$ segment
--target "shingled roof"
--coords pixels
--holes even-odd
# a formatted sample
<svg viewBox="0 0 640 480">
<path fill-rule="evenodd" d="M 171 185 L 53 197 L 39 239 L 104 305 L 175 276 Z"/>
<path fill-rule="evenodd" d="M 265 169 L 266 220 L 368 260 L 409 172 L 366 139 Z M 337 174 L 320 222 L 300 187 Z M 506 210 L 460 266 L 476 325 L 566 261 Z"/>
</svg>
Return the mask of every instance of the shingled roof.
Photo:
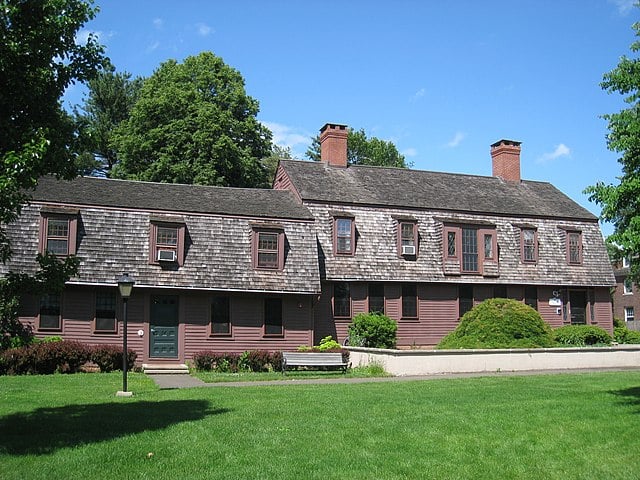
<svg viewBox="0 0 640 480">
<path fill-rule="evenodd" d="M 33 201 L 61 204 L 86 205 L 157 211 L 162 211 L 256 217 L 313 220 L 309 211 L 297 201 L 291 192 L 262 189 L 236 188 L 142 182 L 89 177 L 79 177 L 71 181 L 61 181 L 51 177 L 42 177 L 32 197 Z"/>
<path fill-rule="evenodd" d="M 363 166 L 333 167 L 320 162 L 281 160 L 280 164 L 304 201 L 382 206 L 516 216 L 547 217 L 597 221 L 597 217 L 576 203 L 549 183 L 533 181 L 508 182 L 496 177 L 477 176 L 406 169 Z"/>
</svg>

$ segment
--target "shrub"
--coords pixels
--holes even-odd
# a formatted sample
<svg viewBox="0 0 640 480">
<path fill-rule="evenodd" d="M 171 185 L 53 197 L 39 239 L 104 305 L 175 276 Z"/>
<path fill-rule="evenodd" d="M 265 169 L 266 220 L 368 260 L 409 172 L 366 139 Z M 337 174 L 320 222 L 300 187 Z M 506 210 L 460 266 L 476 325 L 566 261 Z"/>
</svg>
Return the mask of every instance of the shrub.
<svg viewBox="0 0 640 480">
<path fill-rule="evenodd" d="M 248 366 L 250 371 L 257 372 L 261 372 L 268 371 L 272 367 L 271 363 L 272 357 L 269 351 L 263 350 L 254 350 L 248 352 L 247 359 Z"/>
<path fill-rule="evenodd" d="M 605 330 L 599 327 L 591 325 L 568 325 L 558 328 L 553 331 L 554 338 L 557 343 L 561 345 L 584 346 L 600 344 L 610 345 L 612 338 Z"/>
<path fill-rule="evenodd" d="M 197 370 L 206 371 L 213 371 L 221 373 L 235 373 L 239 371 L 247 370 L 255 372 L 260 372 L 274 370 L 280 370 L 282 367 L 282 355 L 280 351 L 272 352 L 264 350 L 253 350 L 244 352 L 241 354 L 225 352 L 202 351 L 194 354 L 193 359 L 194 366 Z"/>
<path fill-rule="evenodd" d="M 122 370 L 123 361 L 122 354 L 123 350 L 121 346 L 111 345 L 94 345 L 91 350 L 90 359 L 99 366 L 101 372 L 110 372 L 116 370 Z M 128 349 L 127 356 L 127 366 L 128 370 L 132 370 L 134 366 L 137 355 L 133 350 Z"/>
<path fill-rule="evenodd" d="M 1 354 L 1 361 L 3 372 L 11 375 L 32 374 L 73 373 L 78 372 L 83 365 L 90 359 L 90 348 L 81 343 L 73 341 L 59 341 L 57 342 L 46 342 L 36 343 L 20 348 L 7 350 Z"/>
<path fill-rule="evenodd" d="M 442 349 L 501 348 L 530 348 L 551 347 L 554 343 L 550 326 L 545 323 L 537 311 L 523 303 L 512 299 L 495 298 L 486 300 L 473 308 L 463 316 L 459 325 L 455 330 L 443 338 L 436 348 Z"/>
<path fill-rule="evenodd" d="M 360 313 L 353 318 L 352 322 L 349 326 L 348 330 L 352 345 L 359 345 L 376 348 L 394 348 L 396 344 L 397 323 L 385 315 L 377 313 Z"/>
<path fill-rule="evenodd" d="M 333 340 L 332 336 L 327 336 L 322 339 L 319 344 L 318 349 L 320 351 L 327 351 L 332 350 L 341 349 L 341 346 L 337 341 Z"/>
<path fill-rule="evenodd" d="M 617 343 L 622 344 L 640 344 L 640 332 L 633 330 L 628 329 L 626 326 L 616 326 L 614 329 L 614 339 Z"/>
</svg>

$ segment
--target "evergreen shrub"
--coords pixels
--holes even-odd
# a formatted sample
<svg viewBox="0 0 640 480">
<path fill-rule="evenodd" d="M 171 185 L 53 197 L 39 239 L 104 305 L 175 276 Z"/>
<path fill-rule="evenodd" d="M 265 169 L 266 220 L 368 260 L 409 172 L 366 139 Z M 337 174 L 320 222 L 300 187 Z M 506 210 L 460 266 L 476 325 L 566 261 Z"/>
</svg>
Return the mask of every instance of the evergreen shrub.
<svg viewBox="0 0 640 480">
<path fill-rule="evenodd" d="M 592 325 L 567 325 L 553 330 L 554 338 L 558 345 L 567 346 L 565 345 L 574 346 L 611 345 L 612 338 L 607 331 L 599 327 Z"/>
<path fill-rule="evenodd" d="M 387 316 L 379 313 L 360 313 L 355 316 L 348 328 L 350 344 L 356 346 L 362 346 L 376 348 L 395 348 L 397 340 L 397 323 Z"/>
<path fill-rule="evenodd" d="M 551 328 L 541 317 L 539 313 L 528 305 L 516 300 L 500 298 L 492 298 L 484 301 L 477 305 L 463 316 L 456 330 L 445 336 L 437 346 L 438 349 L 477 349 L 514 348 L 537 348 L 552 347 L 554 343 Z"/>
</svg>

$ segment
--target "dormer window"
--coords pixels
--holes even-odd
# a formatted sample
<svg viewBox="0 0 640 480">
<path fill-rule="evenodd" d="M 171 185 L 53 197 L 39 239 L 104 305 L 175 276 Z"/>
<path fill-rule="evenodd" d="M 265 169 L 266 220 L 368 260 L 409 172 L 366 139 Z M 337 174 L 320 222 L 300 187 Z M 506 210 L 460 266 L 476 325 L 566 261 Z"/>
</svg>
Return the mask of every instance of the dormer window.
<svg viewBox="0 0 640 480">
<path fill-rule="evenodd" d="M 334 220 L 334 245 L 335 253 L 341 255 L 354 255 L 355 239 L 355 230 L 354 219 L 351 217 L 336 217 Z"/>
<path fill-rule="evenodd" d="M 150 264 L 167 265 L 175 264 L 182 266 L 184 262 L 185 236 L 186 227 L 184 223 L 180 222 L 175 222 L 159 218 L 157 219 L 152 219 L 150 238 Z"/>
<path fill-rule="evenodd" d="M 63 210 L 49 211 L 43 209 L 41 218 L 40 241 L 40 247 L 39 251 L 43 253 L 47 252 L 55 255 L 59 257 L 64 257 L 76 254 L 77 223 L 78 213 L 75 211 L 67 213 Z"/>
<path fill-rule="evenodd" d="M 524 263 L 536 263 L 538 255 L 537 240 L 537 233 L 535 229 L 527 228 L 523 228 L 521 231 L 521 258 Z"/>
<path fill-rule="evenodd" d="M 280 227 L 270 227 L 255 225 L 253 232 L 253 260 L 254 268 L 261 270 L 282 270 L 284 267 L 284 230 Z"/>
<path fill-rule="evenodd" d="M 415 221 L 404 221 L 400 220 L 398 224 L 399 228 L 398 229 L 399 237 L 398 241 L 399 249 L 399 256 L 412 257 L 418 255 L 417 226 Z"/>
<path fill-rule="evenodd" d="M 568 231 L 566 239 L 567 259 L 568 264 L 573 265 L 578 265 L 582 264 L 582 236 L 581 232 L 575 231 Z"/>
</svg>

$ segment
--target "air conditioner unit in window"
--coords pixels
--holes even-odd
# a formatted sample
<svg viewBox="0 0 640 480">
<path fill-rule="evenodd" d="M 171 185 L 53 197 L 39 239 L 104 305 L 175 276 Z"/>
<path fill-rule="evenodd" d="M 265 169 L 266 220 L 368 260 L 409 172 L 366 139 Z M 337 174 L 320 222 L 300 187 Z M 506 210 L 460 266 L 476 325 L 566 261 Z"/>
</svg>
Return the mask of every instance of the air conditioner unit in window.
<svg viewBox="0 0 640 480">
<path fill-rule="evenodd" d="M 403 245 L 402 248 L 402 255 L 415 255 L 415 252 L 416 250 L 414 245 Z"/>
<path fill-rule="evenodd" d="M 176 259 L 176 252 L 172 250 L 158 250 L 157 256 L 157 260 L 160 262 L 174 262 Z"/>
</svg>

